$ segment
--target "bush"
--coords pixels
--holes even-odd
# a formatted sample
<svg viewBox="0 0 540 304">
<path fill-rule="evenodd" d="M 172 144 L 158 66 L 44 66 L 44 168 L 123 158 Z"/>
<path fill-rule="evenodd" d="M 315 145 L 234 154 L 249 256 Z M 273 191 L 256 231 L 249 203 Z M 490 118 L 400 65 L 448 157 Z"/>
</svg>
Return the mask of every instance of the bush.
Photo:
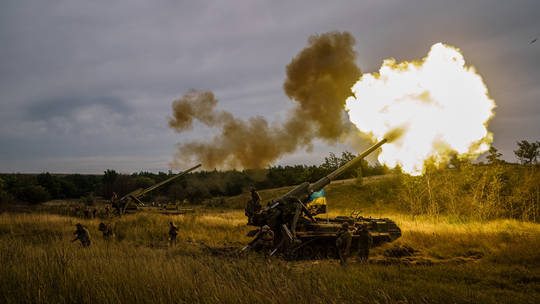
<svg viewBox="0 0 540 304">
<path fill-rule="evenodd" d="M 35 185 L 30 185 L 23 188 L 23 194 L 24 200 L 30 203 L 35 204 L 47 201 L 51 199 L 51 195 L 48 192 L 43 186 Z"/>
<path fill-rule="evenodd" d="M 440 214 L 445 214 L 457 217 L 471 217 L 483 220 L 487 220 L 504 217 L 532 221 L 540 221 L 540 217 L 538 208 L 540 193 L 540 171 L 535 167 L 516 166 L 499 163 L 495 165 L 476 165 L 466 164 L 457 169 L 429 170 L 422 176 L 416 176 L 401 175 L 402 183 L 400 200 L 403 208 L 414 215 L 425 214 L 436 217 Z"/>
</svg>

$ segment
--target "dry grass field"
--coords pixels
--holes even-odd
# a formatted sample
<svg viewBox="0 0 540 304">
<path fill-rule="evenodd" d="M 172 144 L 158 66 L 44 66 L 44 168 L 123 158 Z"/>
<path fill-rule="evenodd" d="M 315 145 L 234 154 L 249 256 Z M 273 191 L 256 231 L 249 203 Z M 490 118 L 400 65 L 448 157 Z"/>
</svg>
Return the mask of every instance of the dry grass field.
<svg viewBox="0 0 540 304">
<path fill-rule="evenodd" d="M 0 303 L 116 303 L 120 302 L 185 303 L 486 303 L 538 303 L 540 299 L 540 225 L 510 220 L 482 222 L 456 222 L 442 216 L 436 222 L 429 218 L 414 217 L 399 213 L 371 214 L 387 216 L 397 221 L 403 232 L 403 237 L 398 241 L 373 250 L 368 264 L 352 259 L 348 265 L 342 266 L 334 260 L 289 262 L 276 258 L 267 259 L 256 254 L 236 254 L 249 239 L 244 235 L 251 229 L 246 226 L 243 212 L 238 210 L 197 209 L 191 214 L 172 216 L 144 213 L 111 220 L 117 232 L 113 241 L 104 241 L 97 229 L 100 219 L 88 220 L 39 212 L 27 214 L 3 213 L 0 217 Z M 76 222 L 81 222 L 89 228 L 93 242 L 90 248 L 83 248 L 77 243 L 70 243 Z M 179 242 L 173 249 L 167 246 L 168 220 L 174 220 L 180 227 Z M 412 256 L 399 257 L 392 253 L 407 245 L 415 250 Z M 333 209 L 331 215 L 349 212 L 344 209 Z"/>
</svg>

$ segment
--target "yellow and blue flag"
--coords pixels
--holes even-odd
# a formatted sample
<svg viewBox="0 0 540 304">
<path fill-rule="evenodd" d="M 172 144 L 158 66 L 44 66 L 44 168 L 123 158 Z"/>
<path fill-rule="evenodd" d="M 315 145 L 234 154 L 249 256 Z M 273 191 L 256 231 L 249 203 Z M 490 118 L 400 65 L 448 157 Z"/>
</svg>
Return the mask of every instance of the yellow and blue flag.
<svg viewBox="0 0 540 304">
<path fill-rule="evenodd" d="M 307 207 L 309 211 L 312 215 L 315 215 L 327 212 L 326 207 L 327 202 L 326 201 L 325 192 L 323 188 L 319 191 L 313 192 L 310 196 L 309 200 L 307 204 Z"/>
</svg>

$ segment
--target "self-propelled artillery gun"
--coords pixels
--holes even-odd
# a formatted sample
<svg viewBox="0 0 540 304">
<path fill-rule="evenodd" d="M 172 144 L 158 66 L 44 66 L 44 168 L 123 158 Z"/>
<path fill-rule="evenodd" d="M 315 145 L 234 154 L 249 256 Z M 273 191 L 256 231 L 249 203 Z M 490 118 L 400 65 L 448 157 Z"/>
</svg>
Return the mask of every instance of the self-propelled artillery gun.
<svg viewBox="0 0 540 304">
<path fill-rule="evenodd" d="M 112 206 L 120 216 L 129 211 L 137 210 L 139 206 L 143 206 L 144 204 L 140 199 L 145 195 L 152 191 L 185 175 L 201 166 L 201 163 L 195 166 L 177 174 L 165 180 L 155 184 L 145 189 L 140 188 L 133 191 L 129 193 L 118 199 L 113 198 L 111 201 Z"/>
<path fill-rule="evenodd" d="M 267 208 L 255 208 L 260 210 L 256 212 L 246 209 L 246 214 L 248 218 L 248 225 L 261 227 L 267 224 L 275 233 L 273 254 L 277 254 L 289 259 L 307 259 L 338 258 L 336 243 L 337 234 L 343 223 L 347 222 L 352 231 L 351 251 L 359 253 L 360 257 L 367 258 L 370 248 L 384 243 L 393 241 L 401 236 L 401 231 L 394 221 L 386 218 L 369 218 L 354 214 L 347 216 L 338 216 L 334 218 L 325 218 L 317 217 L 317 214 L 326 213 L 326 205 L 317 205 L 314 197 L 323 192 L 324 187 L 329 184 L 348 169 L 358 164 L 361 160 L 387 142 L 387 139 L 383 139 L 344 165 L 314 183 L 305 182 L 297 186 L 281 197 L 268 203 Z M 257 230 L 250 232 L 251 236 Z"/>
</svg>

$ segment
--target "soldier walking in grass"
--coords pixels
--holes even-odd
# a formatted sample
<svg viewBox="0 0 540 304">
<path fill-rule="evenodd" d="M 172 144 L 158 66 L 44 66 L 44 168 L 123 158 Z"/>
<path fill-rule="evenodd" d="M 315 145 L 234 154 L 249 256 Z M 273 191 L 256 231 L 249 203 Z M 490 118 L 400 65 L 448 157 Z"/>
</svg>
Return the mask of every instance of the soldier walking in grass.
<svg viewBox="0 0 540 304">
<path fill-rule="evenodd" d="M 71 241 L 74 242 L 78 240 L 80 241 L 82 246 L 85 247 L 89 247 L 91 242 L 89 231 L 79 223 L 77 223 L 76 226 L 76 230 L 74 233 L 77 237 Z"/>
<path fill-rule="evenodd" d="M 78 217 L 80 217 L 82 212 L 82 208 L 81 205 L 77 205 L 75 209 L 76 215 Z"/>
<path fill-rule="evenodd" d="M 349 224 L 346 222 L 344 222 L 339 230 L 337 234 L 336 243 L 337 250 L 339 255 L 340 261 L 342 265 L 346 263 L 349 253 L 352 240 L 352 235 L 350 231 L 349 230 Z"/>
<path fill-rule="evenodd" d="M 112 225 L 110 224 L 106 224 L 102 222 L 102 223 L 99 224 L 98 230 L 102 232 L 104 241 L 105 240 L 109 240 L 113 237 L 114 233 L 113 232 Z"/>
<path fill-rule="evenodd" d="M 178 234 L 178 227 L 171 221 L 170 220 L 169 235 L 169 246 L 171 247 L 174 245 L 176 245 L 176 238 Z"/>
<path fill-rule="evenodd" d="M 106 206 L 105 204 L 105 215 L 108 219 L 111 215 L 111 207 L 108 203 Z"/>
</svg>

